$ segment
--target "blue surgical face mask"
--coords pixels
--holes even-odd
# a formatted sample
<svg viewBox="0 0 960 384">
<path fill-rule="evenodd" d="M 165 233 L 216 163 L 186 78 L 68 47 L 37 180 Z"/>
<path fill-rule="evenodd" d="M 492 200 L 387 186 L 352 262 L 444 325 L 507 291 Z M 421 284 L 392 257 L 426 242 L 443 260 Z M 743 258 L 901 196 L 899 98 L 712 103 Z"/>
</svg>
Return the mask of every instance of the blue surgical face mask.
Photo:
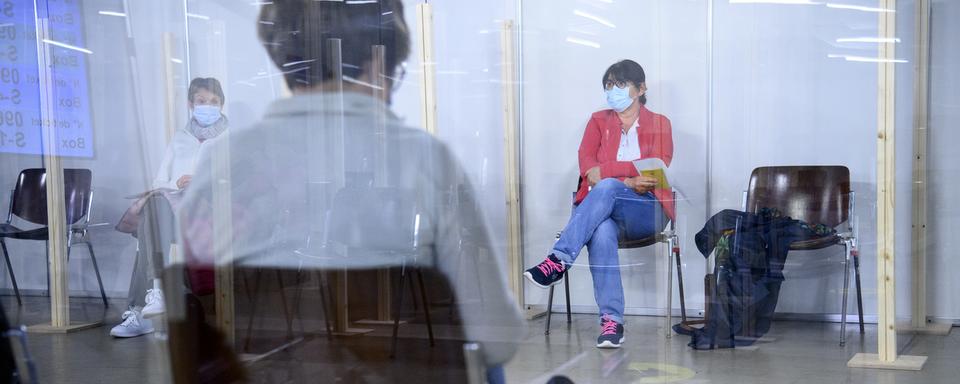
<svg viewBox="0 0 960 384">
<path fill-rule="evenodd" d="M 221 117 L 220 107 L 211 105 L 195 105 L 193 109 L 193 118 L 203 127 L 209 126 L 217 122 Z"/>
<path fill-rule="evenodd" d="M 610 90 L 605 90 L 606 98 L 608 105 L 617 112 L 622 112 L 632 105 L 634 100 L 629 96 L 629 87 L 623 87 L 613 86 Z"/>
</svg>

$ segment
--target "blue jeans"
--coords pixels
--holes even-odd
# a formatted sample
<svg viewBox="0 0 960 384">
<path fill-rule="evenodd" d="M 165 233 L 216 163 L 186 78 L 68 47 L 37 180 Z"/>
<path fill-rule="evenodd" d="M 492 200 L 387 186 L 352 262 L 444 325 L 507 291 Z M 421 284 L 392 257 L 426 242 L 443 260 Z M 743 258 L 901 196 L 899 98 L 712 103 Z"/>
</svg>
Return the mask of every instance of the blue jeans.
<svg viewBox="0 0 960 384">
<path fill-rule="evenodd" d="M 488 368 L 486 376 L 487 376 L 487 384 L 506 384 L 505 373 L 502 365 L 497 365 Z"/>
<path fill-rule="evenodd" d="M 658 232 L 666 222 L 660 202 L 650 193 L 639 194 L 617 179 L 607 178 L 595 185 L 583 201 L 575 208 L 569 221 L 554 246 L 553 254 L 567 265 L 573 265 L 583 246 L 587 246 L 589 253 L 589 261 L 594 287 L 594 293 L 601 317 L 605 315 L 623 325 L 624 297 L 618 252 L 618 241 L 621 237 L 627 239 L 639 239 L 651 236 Z"/>
</svg>

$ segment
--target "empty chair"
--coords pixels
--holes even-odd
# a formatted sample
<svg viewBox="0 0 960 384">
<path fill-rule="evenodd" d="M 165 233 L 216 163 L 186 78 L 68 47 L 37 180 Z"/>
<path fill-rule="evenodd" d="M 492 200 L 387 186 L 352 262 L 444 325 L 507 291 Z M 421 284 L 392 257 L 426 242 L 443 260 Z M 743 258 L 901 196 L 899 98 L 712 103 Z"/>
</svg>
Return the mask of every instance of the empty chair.
<svg viewBox="0 0 960 384">
<path fill-rule="evenodd" d="M 861 286 L 857 240 L 852 223 L 854 208 L 854 193 L 851 189 L 849 171 L 845 166 L 776 166 L 755 168 L 751 175 L 748 188 L 744 193 L 744 211 L 754 213 L 763 208 L 771 208 L 779 210 L 783 215 L 811 224 L 821 224 L 834 228 L 845 223 L 846 229 L 831 235 L 803 241 L 797 241 L 790 244 L 790 250 L 813 250 L 826 248 L 835 245 L 841 245 L 845 248 L 844 269 L 844 280 L 842 292 L 841 345 L 845 344 L 845 333 L 850 260 L 853 258 L 856 280 L 860 333 L 864 333 Z"/>
<path fill-rule="evenodd" d="M 46 185 L 46 173 L 44 168 L 35 168 L 21 171 L 10 200 L 10 206 L 6 222 L 0 225 L 0 243 L 18 302 L 22 305 L 21 297 L 9 256 L 5 241 L 7 238 L 25 240 L 49 240 Z M 67 234 L 67 256 L 69 260 L 71 247 L 75 244 L 85 244 L 91 257 L 104 305 L 108 304 L 88 230 L 93 195 L 91 187 L 92 181 L 91 171 L 87 169 L 64 169 L 63 179 L 64 183 L 66 222 L 69 227 Z M 29 229 L 21 229 L 13 224 L 24 222 L 40 227 Z"/>
</svg>

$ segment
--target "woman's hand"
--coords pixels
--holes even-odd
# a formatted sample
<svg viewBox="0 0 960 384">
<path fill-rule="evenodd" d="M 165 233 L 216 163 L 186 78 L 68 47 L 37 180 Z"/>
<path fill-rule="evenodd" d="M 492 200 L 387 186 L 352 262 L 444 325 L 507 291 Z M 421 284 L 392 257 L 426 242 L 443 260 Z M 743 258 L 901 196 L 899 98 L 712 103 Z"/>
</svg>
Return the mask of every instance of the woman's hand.
<svg viewBox="0 0 960 384">
<path fill-rule="evenodd" d="M 183 175 L 177 180 L 176 184 L 179 189 L 185 189 L 189 184 L 193 176 L 189 175 Z"/>
<path fill-rule="evenodd" d="M 599 166 L 595 166 L 587 171 L 586 176 L 589 186 L 594 186 L 601 181 L 601 175 Z"/>
<path fill-rule="evenodd" d="M 643 194 L 651 191 L 655 188 L 659 181 L 656 178 L 648 177 L 640 175 L 635 177 L 628 178 L 624 180 L 624 184 L 629 188 L 633 189 L 637 194 Z"/>
</svg>

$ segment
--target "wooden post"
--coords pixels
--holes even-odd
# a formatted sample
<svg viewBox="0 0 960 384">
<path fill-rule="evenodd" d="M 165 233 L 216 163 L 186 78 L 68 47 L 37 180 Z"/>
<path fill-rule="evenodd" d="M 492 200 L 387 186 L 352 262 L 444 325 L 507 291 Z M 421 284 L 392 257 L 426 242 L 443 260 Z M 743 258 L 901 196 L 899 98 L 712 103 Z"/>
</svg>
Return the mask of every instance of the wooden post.
<svg viewBox="0 0 960 384">
<path fill-rule="evenodd" d="M 57 137 L 54 126 L 43 127 L 44 145 L 44 160 L 46 172 L 46 182 L 48 225 L 49 234 L 48 247 L 49 267 L 51 310 L 51 326 L 60 328 L 70 326 L 69 310 L 67 242 L 67 225 L 65 221 L 65 211 L 63 169 L 60 157 L 56 155 L 57 148 Z"/>
<path fill-rule="evenodd" d="M 376 103 L 375 112 L 375 135 L 377 139 L 377 150 L 378 154 L 374 182 L 375 186 L 381 188 L 390 186 L 387 159 L 387 147 L 388 137 L 386 118 L 386 105 L 383 103 Z M 385 100 L 387 95 L 386 84 L 386 72 L 385 63 L 386 47 L 383 45 L 375 45 L 371 47 L 371 62 L 369 75 L 371 84 L 373 88 L 373 98 L 377 100 Z"/>
<path fill-rule="evenodd" d="M 174 49 L 174 37 L 172 33 L 164 33 L 162 36 L 163 52 L 161 60 L 164 68 L 164 115 L 166 123 L 164 127 L 165 139 L 165 145 L 169 145 L 176 130 L 178 125 L 182 123 L 178 120 L 178 109 L 183 107 L 182 105 L 178 106 L 176 102 L 177 98 L 176 95 L 177 89 L 175 75 L 175 63 L 172 61 Z M 168 250 L 168 259 L 164 269 L 169 266 L 182 263 L 176 240 L 167 246 Z M 166 298 L 167 302 L 176 301 L 181 301 L 179 296 L 171 298 Z"/>
<path fill-rule="evenodd" d="M 878 114 L 877 189 L 878 218 L 877 223 L 877 244 L 878 268 L 877 279 L 879 310 L 878 336 L 880 361 L 889 362 L 896 360 L 895 301 L 895 177 L 895 65 L 889 61 L 895 59 L 895 45 L 888 41 L 880 44 L 879 85 Z M 882 39 L 891 39 L 895 37 L 895 12 L 880 13 L 880 34 Z M 895 10 L 895 0 L 881 0 L 881 7 Z"/>
<path fill-rule="evenodd" d="M 339 335 L 358 335 L 371 332 L 372 329 L 350 328 L 348 298 L 348 274 L 346 270 L 336 270 L 331 275 L 331 283 L 333 291 L 333 333 Z M 333 127 L 332 131 L 337 132 L 336 137 L 327 148 L 336 153 L 336 163 L 332 165 L 333 170 L 325 182 L 329 183 L 338 188 L 343 186 L 345 182 L 343 159 L 344 144 L 343 139 L 343 131 L 349 128 L 345 126 L 344 117 L 342 113 L 333 117 L 332 121 L 322 121 L 323 124 L 331 124 Z M 342 96 L 343 92 L 342 55 L 342 40 L 337 38 L 330 38 L 327 43 L 328 49 L 325 62 L 332 74 L 334 80 L 331 94 L 340 95 L 339 106 L 341 112 L 344 107 Z M 322 35 L 317 31 L 312 31 L 319 26 L 311 25 L 308 29 L 307 36 L 315 36 L 308 45 L 308 49 L 319 54 L 322 50 L 322 45 L 318 37 Z M 311 161 L 308 165 L 310 174 L 320 171 L 325 167 L 330 167 L 330 164 L 317 164 Z M 324 210 L 329 209 L 330 197 L 324 196 Z M 327 238 L 324 234 L 324 243 Z M 330 230 L 326 227 L 325 232 Z"/>
<path fill-rule="evenodd" d="M 916 30 L 914 74 L 914 87 L 913 184 L 912 261 L 912 277 L 913 289 L 911 326 L 903 330 L 911 332 L 944 335 L 949 334 L 952 327 L 949 323 L 927 323 L 927 257 L 928 253 L 927 226 L 929 209 L 927 204 L 928 188 L 928 153 L 927 149 L 929 120 L 929 65 L 930 19 L 931 15 L 930 0 L 916 0 L 915 20 Z"/>
<path fill-rule="evenodd" d="M 69 238 L 69 228 L 66 219 L 63 167 L 59 153 L 59 143 L 57 131 L 56 95 L 53 70 L 52 49 L 43 41 L 49 38 L 48 19 L 38 19 L 36 26 L 38 65 L 40 72 L 38 79 L 38 87 L 40 95 L 41 121 L 46 123 L 41 124 L 41 132 L 43 143 L 43 158 L 45 170 L 45 185 L 47 200 L 48 258 L 51 320 L 50 324 L 39 324 L 28 328 L 29 332 L 44 333 L 65 333 L 100 326 L 102 322 L 71 324 L 69 311 L 68 276 L 69 272 L 67 254 Z"/>
<path fill-rule="evenodd" d="M 164 103 L 165 119 L 166 123 L 164 127 L 165 138 L 165 142 L 169 143 L 179 124 L 183 124 L 177 118 L 177 111 L 184 106 L 176 106 L 176 95 L 177 89 L 175 79 L 175 71 L 174 62 L 172 61 L 174 49 L 174 36 L 169 32 L 162 35 L 163 52 L 162 56 L 164 71 L 164 80 L 165 85 L 164 94 Z"/>
<path fill-rule="evenodd" d="M 127 56 L 126 61 L 126 68 L 130 75 L 128 91 L 132 98 L 129 111 L 134 118 L 135 126 L 133 130 L 137 135 L 135 139 L 139 147 L 138 155 L 141 168 L 139 177 L 144 190 L 150 188 L 153 174 L 157 169 L 151 165 L 149 158 L 153 141 L 151 135 L 147 134 L 148 130 L 142 113 L 143 99 L 140 84 L 140 66 L 134 37 L 130 0 L 122 0 L 122 8 L 124 16 L 125 35 L 123 39 Z"/>
<path fill-rule="evenodd" d="M 232 204 L 230 149 L 227 145 L 215 146 L 211 154 L 211 179 L 217 182 L 212 183 L 213 193 L 212 209 L 213 221 L 213 248 L 215 263 L 215 308 L 218 328 L 224 333 L 227 344 L 231 346 L 235 345 L 235 312 L 233 251 Z"/>
<path fill-rule="evenodd" d="M 416 6 L 418 33 L 415 38 L 420 50 L 421 72 L 421 92 L 422 120 L 425 130 L 433 135 L 437 134 L 436 70 L 433 49 L 433 19 L 432 6 L 426 2 Z"/>
<path fill-rule="evenodd" d="M 40 76 L 41 120 L 51 122 L 41 126 L 44 150 L 45 181 L 47 200 L 48 229 L 49 233 L 48 248 L 49 285 L 51 302 L 51 327 L 66 327 L 70 325 L 69 312 L 67 242 L 68 236 L 65 219 L 65 209 L 63 175 L 63 169 L 58 146 L 59 142 L 56 127 L 52 122 L 56 119 L 55 98 L 52 69 L 53 64 L 48 60 L 52 58 L 51 49 L 40 41 L 42 48 L 38 53 L 38 60 L 44 73 Z M 43 36 L 47 36 L 48 19 L 42 19 L 37 21 L 38 33 L 42 31 Z"/>
<path fill-rule="evenodd" d="M 507 223 L 507 265 L 508 283 L 519 305 L 523 303 L 523 279 L 521 274 L 523 265 L 521 246 L 522 242 L 520 220 L 519 161 L 517 139 L 517 121 L 516 64 L 514 44 L 515 34 L 514 24 L 512 20 L 506 20 L 502 22 L 501 39 L 501 48 L 502 66 L 501 71 L 503 114 L 504 134 L 504 165 Z"/>
<path fill-rule="evenodd" d="M 912 235 L 913 273 L 912 280 L 914 288 L 912 325 L 916 328 L 924 327 L 926 323 L 926 266 L 927 246 L 926 242 L 927 206 L 927 159 L 928 93 L 928 76 L 929 54 L 928 50 L 929 34 L 929 13 L 929 0 L 917 0 L 916 29 L 916 47 L 914 95 L 913 176 L 913 212 Z"/>
<path fill-rule="evenodd" d="M 211 154 L 210 170 L 211 180 L 218 181 L 212 184 L 213 192 L 212 210 L 213 222 L 213 242 L 215 282 L 215 306 L 217 326 L 224 334 L 228 345 L 233 346 L 236 340 L 235 327 L 236 315 L 234 290 L 235 286 L 235 277 L 233 247 L 231 169 L 231 155 L 229 145 L 215 146 Z M 219 20 L 210 20 L 209 24 L 212 31 L 206 38 L 208 57 L 208 65 L 212 68 L 211 72 L 224 84 L 228 84 L 226 62 L 225 22 Z"/>
<path fill-rule="evenodd" d="M 226 42 L 226 23 L 222 20 L 209 20 L 207 22 L 210 27 L 211 32 L 208 36 L 208 42 L 209 46 L 207 51 L 208 57 L 207 61 L 211 69 L 210 73 L 215 77 L 225 86 L 229 86 L 230 82 L 228 67 L 226 61 L 229 56 L 227 51 Z"/>
<path fill-rule="evenodd" d="M 880 0 L 880 9 L 891 10 L 879 13 L 879 35 L 880 39 L 878 65 L 878 136 L 877 159 L 877 249 L 878 325 L 878 354 L 857 353 L 848 363 L 848 367 L 912 370 L 921 370 L 927 357 L 917 356 L 897 356 L 895 317 L 896 313 L 895 265 L 895 168 L 895 48 L 896 0 Z"/>
<path fill-rule="evenodd" d="M 378 143 L 378 158 L 377 171 L 375 175 L 375 186 L 382 188 L 390 185 L 387 158 L 387 143 L 388 139 L 385 104 L 377 103 L 375 114 L 375 130 Z M 370 81 L 374 89 L 374 98 L 378 100 L 385 100 L 387 93 L 387 89 L 385 61 L 386 49 L 385 45 L 373 45 L 371 49 Z M 377 305 L 377 322 L 392 322 L 392 289 L 390 269 L 380 269 L 377 273 L 378 294 Z M 398 294 L 402 294 L 402 286 Z"/>
</svg>

